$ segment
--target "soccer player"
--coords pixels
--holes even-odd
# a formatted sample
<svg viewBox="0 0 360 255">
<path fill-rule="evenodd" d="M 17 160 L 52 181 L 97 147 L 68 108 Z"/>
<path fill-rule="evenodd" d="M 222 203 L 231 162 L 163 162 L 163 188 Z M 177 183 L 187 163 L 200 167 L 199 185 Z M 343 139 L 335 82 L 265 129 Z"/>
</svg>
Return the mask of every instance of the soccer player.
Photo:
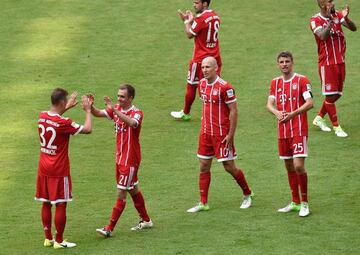
<svg viewBox="0 0 360 255">
<path fill-rule="evenodd" d="M 208 194 L 211 178 L 211 174 L 210 170 L 213 156 L 217 158 L 218 162 L 222 162 L 225 170 L 231 174 L 243 191 L 244 198 L 240 208 L 245 209 L 250 207 L 252 202 L 252 193 L 241 169 L 237 168 L 234 161 L 237 157 L 234 144 L 234 137 L 237 124 L 237 101 L 234 89 L 229 83 L 220 78 L 217 74 L 218 68 L 215 57 L 206 57 L 202 62 L 202 69 L 204 77 L 200 82 L 199 87 L 199 95 L 203 103 L 202 112 L 202 123 L 199 140 L 198 151 L 198 155 L 200 166 L 199 186 L 200 192 L 200 202 L 186 211 L 191 213 L 209 210 L 208 199 Z"/>
<path fill-rule="evenodd" d="M 132 198 L 135 207 L 139 214 L 141 221 L 135 226 L 130 229 L 134 231 L 153 227 L 153 223 L 147 212 L 143 196 L 138 186 L 138 180 L 137 173 L 140 165 L 141 157 L 139 139 L 143 115 L 142 111 L 135 107 L 132 103 L 135 96 L 135 90 L 133 86 L 128 84 L 124 84 L 119 87 L 117 96 L 119 104 L 113 105 L 109 97 L 104 97 L 106 108 L 101 111 L 92 105 L 92 114 L 97 117 L 104 117 L 114 121 L 116 136 L 116 178 L 118 195 L 110 217 L 109 224 L 102 228 L 96 229 L 96 232 L 105 237 L 110 237 L 125 207 L 127 194 L 129 192 Z M 90 101 L 93 101 L 93 97 L 90 97 Z"/>
<path fill-rule="evenodd" d="M 218 39 L 220 24 L 220 19 L 216 12 L 209 9 L 210 0 L 193 0 L 193 6 L 197 15 L 195 18 L 193 14 L 189 9 L 184 13 L 179 10 L 178 13 L 181 19 L 184 23 L 185 28 L 184 28 L 186 36 L 190 39 L 194 38 L 195 45 L 192 59 L 189 63 L 189 68 L 187 80 L 187 87 L 185 95 L 184 106 L 182 110 L 177 112 L 171 112 L 171 116 L 177 119 L 186 121 L 191 119 L 190 110 L 196 96 L 196 92 L 199 82 L 203 77 L 201 66 L 202 61 L 205 57 L 212 56 L 215 58 L 218 64 L 217 74 L 220 75 L 221 67 L 221 59 Z"/>
<path fill-rule="evenodd" d="M 277 58 L 277 64 L 281 72 L 281 76 L 275 78 L 271 81 L 270 88 L 270 92 L 267 103 L 267 108 L 270 113 L 274 114 L 277 119 L 278 125 L 278 141 L 279 155 L 284 161 L 288 176 L 289 185 L 292 193 L 292 202 L 285 207 L 277 211 L 285 213 L 293 211 L 299 211 L 299 216 L 304 217 L 310 214 L 307 195 L 307 186 L 308 180 L 307 173 L 304 167 L 305 159 L 308 155 L 308 148 L 307 144 L 308 136 L 307 111 L 313 107 L 313 102 L 310 81 L 304 76 L 293 72 L 293 55 L 289 52 L 285 51 L 280 53 Z M 299 187 L 301 192 L 301 202 L 300 204 Z"/>
<path fill-rule="evenodd" d="M 91 104 L 86 96 L 82 96 L 82 107 L 86 113 L 85 121 L 84 125 L 80 125 L 74 122 L 70 119 L 62 116 L 67 110 L 73 107 L 77 104 L 77 93 L 73 92 L 69 100 L 67 98 L 68 92 L 61 88 L 55 88 L 51 95 L 51 107 L 49 111 L 41 112 L 38 121 L 38 127 L 40 142 L 40 155 L 37 179 L 37 186 L 35 200 L 42 202 L 42 222 L 45 235 L 44 247 L 49 247 L 53 246 L 55 249 L 76 247 L 75 243 L 68 242 L 63 239 L 63 235 L 66 222 L 66 210 L 67 202 L 72 201 L 72 185 L 70 173 L 70 166 L 68 152 L 69 139 L 70 135 L 85 134 L 91 133 Z M 52 219 L 52 205 L 56 205 L 54 221 L 56 230 L 55 240 L 54 241 L 51 229 Z"/>
<path fill-rule="evenodd" d="M 310 26 L 314 34 L 318 49 L 318 67 L 322 88 L 322 94 L 325 95 L 325 99 L 317 115 L 312 123 L 323 131 L 329 132 L 332 130 L 326 125 L 324 117 L 327 113 L 333 126 L 335 133 L 338 137 L 348 137 L 347 133 L 342 129 L 338 122 L 336 106 L 335 103 L 342 95 L 345 78 L 345 56 L 346 46 L 344 34 L 342 29 L 342 25 L 352 31 L 356 31 L 357 28 L 354 22 L 348 17 L 349 13 L 349 7 L 347 4 L 344 9 L 340 11 L 335 11 L 335 5 L 333 0 L 318 0 L 318 4 L 321 12 L 313 16 L 310 20 Z"/>
</svg>

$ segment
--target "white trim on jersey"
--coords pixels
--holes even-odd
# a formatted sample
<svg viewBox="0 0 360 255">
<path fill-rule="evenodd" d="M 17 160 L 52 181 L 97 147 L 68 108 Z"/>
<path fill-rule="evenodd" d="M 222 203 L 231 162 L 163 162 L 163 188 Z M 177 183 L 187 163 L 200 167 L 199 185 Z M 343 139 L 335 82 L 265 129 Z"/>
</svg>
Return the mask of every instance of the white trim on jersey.
<svg viewBox="0 0 360 255">
<path fill-rule="evenodd" d="M 205 10 L 202 12 L 196 15 L 196 17 L 199 17 L 202 16 L 204 13 L 211 12 L 213 11 L 211 9 L 206 9 L 208 10 Z"/>
<path fill-rule="evenodd" d="M 207 79 L 206 81 L 206 85 L 209 86 L 213 86 L 220 78 L 218 75 L 214 82 L 210 83 L 208 83 Z"/>
<path fill-rule="evenodd" d="M 212 105 L 213 105 L 212 100 L 212 95 L 214 86 L 211 87 L 209 102 L 210 100 L 209 104 L 210 102 L 210 124 L 211 134 L 213 137 L 213 125 L 212 118 L 213 120 Z"/>
<path fill-rule="evenodd" d="M 130 171 L 128 180 L 127 181 L 127 187 L 126 185 L 127 189 L 129 189 L 131 185 L 130 185 L 134 176 L 134 170 L 135 172 L 134 168 L 135 169 L 134 167 L 130 167 Z"/>
<path fill-rule="evenodd" d="M 269 98 L 272 98 L 276 100 L 276 97 L 273 95 L 269 95 Z"/>
<path fill-rule="evenodd" d="M 64 199 L 67 200 L 70 198 L 70 194 L 69 185 L 68 177 L 66 175 L 64 178 L 63 176 L 64 186 Z"/>
<path fill-rule="evenodd" d="M 109 115 L 105 109 L 101 110 L 105 115 L 108 120 L 112 120 L 112 119 Z"/>
<path fill-rule="evenodd" d="M 132 129 L 129 127 L 128 128 L 128 148 L 125 162 L 125 166 L 127 166 L 129 155 L 130 148 L 131 134 Z"/>
<path fill-rule="evenodd" d="M 292 77 L 289 86 L 290 84 L 290 99 L 289 97 L 290 101 L 290 112 L 293 112 L 292 97 L 292 89 L 293 79 L 296 75 L 296 74 L 295 72 L 293 77 Z M 290 136 L 293 137 L 293 119 L 290 119 Z M 298 86 L 296 87 L 299 87 L 299 83 Z"/>
<path fill-rule="evenodd" d="M 294 157 L 292 156 L 279 156 L 279 159 L 283 160 L 287 159 L 291 159 Z"/>
<path fill-rule="evenodd" d="M 192 35 L 197 36 L 197 32 L 196 34 L 190 27 L 189 31 Z"/>
<path fill-rule="evenodd" d="M 237 159 L 237 156 L 230 156 L 226 158 L 221 158 L 216 161 L 221 162 L 233 160 Z"/>
<path fill-rule="evenodd" d="M 215 157 L 215 155 L 211 156 L 206 156 L 198 154 L 197 153 L 197 157 L 201 159 L 211 159 Z"/>
<path fill-rule="evenodd" d="M 315 35 L 317 31 L 323 27 L 321 26 L 319 26 L 317 27 L 313 30 L 313 32 Z"/>
<path fill-rule="evenodd" d="M 81 124 L 77 132 L 73 134 L 74 136 L 77 135 L 83 130 L 84 126 L 82 125 Z"/>
<path fill-rule="evenodd" d="M 138 181 L 133 184 L 135 185 L 129 186 L 129 187 L 117 184 L 117 188 L 123 190 L 131 190 L 135 188 L 135 186 L 137 186 L 139 182 Z"/>
<path fill-rule="evenodd" d="M 218 105 L 219 111 L 218 110 L 219 117 L 219 122 L 220 136 L 222 136 L 223 135 L 221 121 L 221 87 L 219 87 L 218 96 L 218 103 L 219 107 Z"/>
<path fill-rule="evenodd" d="M 286 133 L 286 123 L 283 123 L 283 132 L 284 134 L 283 133 L 284 136 L 282 137 L 287 138 Z M 285 111 L 285 102 L 286 104 L 285 100 L 283 100 L 282 105 L 282 111 Z M 285 87 L 284 85 L 285 83 L 283 79 L 282 86 L 282 92 L 285 93 Z"/>
<path fill-rule="evenodd" d="M 47 199 L 43 198 L 39 198 L 35 197 L 34 200 L 41 202 L 49 202 L 54 205 L 55 204 L 60 203 L 64 203 L 71 202 L 73 201 L 72 198 L 66 199 L 58 199 L 54 201 L 51 201 Z"/>
<path fill-rule="evenodd" d="M 199 83 L 199 81 L 194 81 L 196 75 L 197 67 L 197 63 L 192 63 L 190 77 L 190 79 L 187 79 L 187 83 L 191 84 L 192 85 L 198 85 Z"/>
<path fill-rule="evenodd" d="M 338 91 L 334 92 L 323 92 L 322 95 L 333 95 L 338 94 L 339 95 L 343 95 L 343 93 Z"/>
<path fill-rule="evenodd" d="M 237 101 L 236 97 L 235 99 L 225 102 L 227 104 L 229 104 Z"/>
<path fill-rule="evenodd" d="M 123 132 L 121 132 L 120 141 L 120 146 L 119 153 L 121 154 L 117 164 L 120 165 L 121 164 L 121 160 L 123 155 L 122 150 L 124 138 L 123 140 Z"/>
<path fill-rule="evenodd" d="M 329 37 L 331 37 L 331 41 L 333 50 L 333 55 L 335 62 L 336 65 L 337 63 L 337 62 L 335 50 L 334 39 L 332 35 Z"/>
<path fill-rule="evenodd" d="M 293 155 L 293 158 L 299 158 L 308 157 L 308 155 L 304 153 L 305 154 L 299 154 Z"/>
<path fill-rule="evenodd" d="M 300 102 L 300 89 L 301 77 L 303 77 L 299 75 L 297 90 L 298 91 L 297 96 L 298 94 L 297 99 L 297 109 L 301 108 L 300 107 L 299 100 Z M 302 124 L 300 115 L 302 114 L 298 114 L 297 117 L 298 117 L 299 129 L 299 135 L 302 136 Z"/>
</svg>

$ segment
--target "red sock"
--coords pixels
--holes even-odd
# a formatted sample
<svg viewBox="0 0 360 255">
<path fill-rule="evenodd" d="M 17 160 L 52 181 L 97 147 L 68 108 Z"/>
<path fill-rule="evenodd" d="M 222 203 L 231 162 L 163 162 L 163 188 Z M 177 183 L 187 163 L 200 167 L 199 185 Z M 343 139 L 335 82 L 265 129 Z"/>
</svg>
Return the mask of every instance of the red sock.
<svg viewBox="0 0 360 255">
<path fill-rule="evenodd" d="M 148 216 L 147 211 L 145 206 L 145 202 L 143 196 L 141 192 L 139 192 L 132 196 L 132 197 L 134 204 L 135 207 L 138 212 L 140 217 L 143 221 L 147 221 L 148 222 L 150 221 L 150 217 Z"/>
<path fill-rule="evenodd" d="M 51 230 L 52 218 L 52 212 L 51 210 L 52 206 L 50 203 L 46 202 L 45 201 L 42 205 L 42 214 L 41 212 L 43 228 L 45 234 L 45 238 L 51 240 L 53 239 Z"/>
<path fill-rule="evenodd" d="M 191 107 L 194 101 L 196 96 L 197 87 L 198 86 L 194 85 L 187 84 L 187 86 L 184 103 L 184 107 L 183 111 L 185 114 L 189 114 L 191 109 Z"/>
<path fill-rule="evenodd" d="M 211 172 L 209 171 L 207 172 L 200 172 L 199 179 L 200 198 L 200 202 L 203 204 L 207 204 L 208 202 L 208 193 L 211 180 Z"/>
<path fill-rule="evenodd" d="M 337 127 L 338 125 L 337 113 L 335 103 L 325 102 L 325 106 L 328 113 L 333 126 Z"/>
<path fill-rule="evenodd" d="M 108 225 L 106 228 L 111 231 L 113 231 L 117 223 L 117 222 L 121 215 L 126 205 L 126 200 L 123 200 L 117 199 L 113 208 L 111 217 Z"/>
<path fill-rule="evenodd" d="M 318 115 L 322 118 L 326 115 L 327 111 L 326 108 L 326 104 L 325 100 L 324 100 L 322 105 L 318 113 Z"/>
<path fill-rule="evenodd" d="M 298 181 L 300 186 L 301 194 L 301 198 L 302 202 L 308 202 L 307 195 L 307 189 L 308 181 L 307 174 L 306 172 L 302 174 L 298 174 Z"/>
<path fill-rule="evenodd" d="M 55 241 L 59 243 L 63 242 L 63 235 L 66 223 L 66 208 L 67 204 L 65 203 L 58 203 L 57 205 L 56 203 L 55 218 L 55 222 L 56 234 Z"/>
<path fill-rule="evenodd" d="M 241 169 L 237 169 L 238 171 L 234 174 L 234 178 L 237 182 L 243 191 L 244 196 L 252 194 L 251 193 L 251 191 L 248 185 L 244 175 Z"/>
<path fill-rule="evenodd" d="M 298 176 L 296 172 L 297 171 L 287 171 L 288 175 L 288 179 L 290 188 L 291 189 L 292 197 L 292 201 L 297 204 L 300 204 L 299 187 Z"/>
</svg>

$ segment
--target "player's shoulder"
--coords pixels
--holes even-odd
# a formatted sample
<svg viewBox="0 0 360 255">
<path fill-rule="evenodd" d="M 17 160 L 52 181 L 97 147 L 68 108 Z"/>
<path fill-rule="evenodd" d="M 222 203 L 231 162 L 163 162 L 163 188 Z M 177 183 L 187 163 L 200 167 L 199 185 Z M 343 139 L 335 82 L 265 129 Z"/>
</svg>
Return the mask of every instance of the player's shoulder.
<svg viewBox="0 0 360 255">
<path fill-rule="evenodd" d="M 135 113 L 137 113 L 142 115 L 143 113 L 141 109 L 134 105 L 133 104 L 132 111 Z"/>
<path fill-rule="evenodd" d="M 278 82 L 284 78 L 282 76 L 278 76 L 274 78 L 271 80 L 271 83 L 274 83 Z"/>
<path fill-rule="evenodd" d="M 307 76 L 305 75 L 296 73 L 296 75 L 299 79 L 301 81 L 307 83 L 309 83 L 309 80 Z"/>
<path fill-rule="evenodd" d="M 196 15 L 196 19 L 200 20 L 204 20 L 208 18 L 209 17 L 214 16 L 218 17 L 217 13 L 214 11 L 209 9 L 207 10 L 206 10 Z"/>
<path fill-rule="evenodd" d="M 223 79 L 219 77 L 217 81 L 217 83 L 221 86 L 226 87 L 227 86 L 231 86 L 231 84 Z"/>
<path fill-rule="evenodd" d="M 310 20 L 316 20 L 321 19 L 321 14 L 319 13 L 317 13 L 311 17 Z"/>
</svg>

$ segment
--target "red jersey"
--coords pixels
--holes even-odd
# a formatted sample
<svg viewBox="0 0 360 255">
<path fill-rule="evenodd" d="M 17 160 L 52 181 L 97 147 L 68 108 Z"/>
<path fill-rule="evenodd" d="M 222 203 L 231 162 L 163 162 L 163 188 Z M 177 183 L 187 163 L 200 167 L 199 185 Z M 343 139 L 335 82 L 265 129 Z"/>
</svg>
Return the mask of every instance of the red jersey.
<svg viewBox="0 0 360 255">
<path fill-rule="evenodd" d="M 312 97 L 311 90 L 311 86 L 308 78 L 302 75 L 295 73 L 293 77 L 289 80 L 284 80 L 283 76 L 278 77 L 272 80 L 270 86 L 270 90 L 269 97 L 275 98 L 276 106 L 277 110 L 282 111 L 291 112 L 301 107 L 305 102 L 308 98 Z M 278 122 L 278 138 L 281 139 L 296 137 L 301 136 L 308 136 L 307 112 L 303 112 L 285 123 Z"/>
<path fill-rule="evenodd" d="M 38 170 L 38 174 L 41 175 L 55 177 L 64 177 L 70 175 L 70 164 L 68 154 L 69 136 L 79 134 L 84 127 L 72 121 L 71 119 L 63 117 L 61 115 L 49 112 L 41 112 L 38 121 L 38 127 L 40 142 L 40 156 Z"/>
<path fill-rule="evenodd" d="M 203 103 L 202 110 L 202 122 L 201 133 L 205 133 L 214 136 L 222 136 L 227 135 L 230 127 L 229 112 L 228 104 L 236 102 L 236 97 L 235 92 L 233 88 L 230 84 L 219 77 L 212 83 L 209 85 L 206 79 L 200 80 L 199 89 L 199 95 Z"/>
<path fill-rule="evenodd" d="M 331 15 L 334 21 L 330 34 L 326 41 L 322 41 L 315 33 L 320 29 L 324 28 L 328 25 L 329 19 L 324 17 L 319 13 L 314 16 L 310 20 L 310 27 L 313 31 L 318 48 L 318 62 L 319 66 L 332 65 L 342 63 L 344 63 L 345 59 L 346 45 L 344 34 L 341 25 L 344 21 L 343 15 L 339 12 L 335 12 L 337 13 Z"/>
<path fill-rule="evenodd" d="M 220 53 L 219 46 L 218 37 L 220 25 L 220 19 L 217 15 L 215 11 L 210 10 L 206 10 L 196 16 L 194 21 L 191 27 L 190 31 L 195 37 L 195 43 L 193 57 L 193 62 L 200 62 L 206 57 L 211 56 L 217 59 L 219 66 L 221 63 Z"/>
<path fill-rule="evenodd" d="M 116 136 L 116 164 L 123 166 L 139 166 L 141 159 L 141 154 L 139 140 L 140 133 L 143 116 L 142 111 L 133 106 L 128 110 L 124 110 L 117 104 L 114 108 L 131 118 L 135 120 L 138 124 L 136 128 L 130 127 L 124 123 L 121 119 L 109 109 L 105 109 L 104 111 L 108 118 L 114 121 L 115 130 Z"/>
</svg>

